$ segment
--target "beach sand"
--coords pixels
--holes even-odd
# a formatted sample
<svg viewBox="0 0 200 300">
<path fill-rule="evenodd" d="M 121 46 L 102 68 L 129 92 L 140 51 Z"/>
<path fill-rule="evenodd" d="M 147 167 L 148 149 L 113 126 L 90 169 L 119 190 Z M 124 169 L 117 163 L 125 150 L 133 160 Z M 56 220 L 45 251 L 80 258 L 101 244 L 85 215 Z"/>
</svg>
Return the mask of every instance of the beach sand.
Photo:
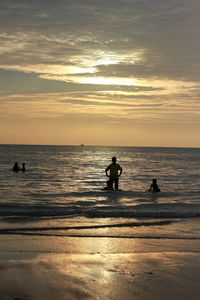
<svg viewBox="0 0 200 300">
<path fill-rule="evenodd" d="M 199 281 L 200 275 L 200 260 L 199 249 L 200 241 L 194 239 L 190 240 L 164 239 L 111 238 L 66 237 L 6 235 L 0 235 L 0 300 L 38 300 L 105 299 L 121 300 L 132 299 L 144 300 L 171 299 L 199 299 L 200 289 Z"/>
</svg>

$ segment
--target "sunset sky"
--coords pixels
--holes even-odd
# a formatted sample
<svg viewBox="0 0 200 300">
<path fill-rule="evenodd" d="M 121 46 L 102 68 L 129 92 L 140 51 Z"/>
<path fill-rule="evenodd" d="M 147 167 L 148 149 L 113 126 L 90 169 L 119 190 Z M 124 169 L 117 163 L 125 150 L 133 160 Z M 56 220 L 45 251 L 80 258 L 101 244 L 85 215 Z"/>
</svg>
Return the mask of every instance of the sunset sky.
<svg viewBox="0 0 200 300">
<path fill-rule="evenodd" d="M 89 145 L 168 146 L 200 147 L 200 28 L 200 0 L 59 0 L 0 0 L 0 144 L 51 144 L 78 145 L 82 143 Z"/>
</svg>

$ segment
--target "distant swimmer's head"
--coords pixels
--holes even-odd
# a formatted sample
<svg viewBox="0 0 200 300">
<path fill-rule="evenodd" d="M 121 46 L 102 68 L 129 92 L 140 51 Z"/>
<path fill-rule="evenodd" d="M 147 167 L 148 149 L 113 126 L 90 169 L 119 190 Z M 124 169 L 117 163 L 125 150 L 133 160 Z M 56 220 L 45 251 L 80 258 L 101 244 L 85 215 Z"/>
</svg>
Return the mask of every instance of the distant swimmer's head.
<svg viewBox="0 0 200 300">
<path fill-rule="evenodd" d="M 112 158 L 112 162 L 115 163 L 116 163 L 117 159 L 115 156 L 113 157 Z"/>
</svg>

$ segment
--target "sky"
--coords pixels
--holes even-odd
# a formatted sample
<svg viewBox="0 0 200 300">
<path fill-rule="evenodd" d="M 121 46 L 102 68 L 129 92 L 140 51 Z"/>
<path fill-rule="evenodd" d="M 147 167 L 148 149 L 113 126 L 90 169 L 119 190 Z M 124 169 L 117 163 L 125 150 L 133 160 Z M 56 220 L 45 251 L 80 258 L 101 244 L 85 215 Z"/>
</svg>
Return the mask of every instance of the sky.
<svg viewBox="0 0 200 300">
<path fill-rule="evenodd" d="M 200 84 L 200 4 L 199 0 L 50 0 L 0 0 L 0 144 L 23 144 L 92 145 L 200 147 Z"/>
</svg>

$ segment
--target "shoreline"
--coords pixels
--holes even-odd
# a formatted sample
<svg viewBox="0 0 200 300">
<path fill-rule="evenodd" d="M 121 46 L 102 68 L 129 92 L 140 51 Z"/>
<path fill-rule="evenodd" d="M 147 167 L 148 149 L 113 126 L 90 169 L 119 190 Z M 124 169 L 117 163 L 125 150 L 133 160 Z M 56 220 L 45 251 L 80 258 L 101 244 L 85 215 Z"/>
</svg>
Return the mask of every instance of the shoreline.
<svg viewBox="0 0 200 300">
<path fill-rule="evenodd" d="M 13 235 L 2 235 L 0 239 L 0 275 L 2 279 L 0 283 L 0 299 L 7 300 L 76 300 L 89 299 L 130 300 L 134 299 L 138 300 L 179 299 L 183 300 L 190 299 L 198 300 L 200 289 L 199 285 L 200 267 L 200 240 L 169 241 L 149 239 L 134 239 L 92 238 L 48 237 L 36 237 Z"/>
</svg>

